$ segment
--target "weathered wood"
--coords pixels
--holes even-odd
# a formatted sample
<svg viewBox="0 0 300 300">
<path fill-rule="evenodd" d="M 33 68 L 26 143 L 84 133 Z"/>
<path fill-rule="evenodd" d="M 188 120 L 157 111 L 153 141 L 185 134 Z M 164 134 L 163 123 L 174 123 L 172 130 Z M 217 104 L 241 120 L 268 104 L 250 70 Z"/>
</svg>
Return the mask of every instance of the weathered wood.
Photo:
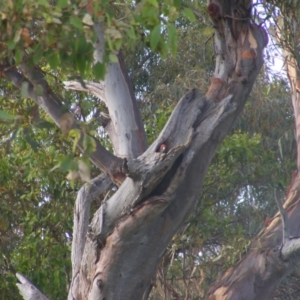
<svg viewBox="0 0 300 300">
<path fill-rule="evenodd" d="M 72 263 L 72 278 L 76 277 L 80 269 L 80 264 L 82 257 L 87 231 L 88 233 L 88 227 L 90 215 L 90 207 L 91 203 L 94 199 L 102 194 L 108 190 L 112 185 L 112 183 L 108 176 L 102 174 L 92 180 L 88 183 L 84 184 L 78 192 L 77 197 L 75 204 L 74 211 L 74 224 L 73 228 L 72 249 L 72 253 L 71 257 Z M 72 290 L 72 283 L 71 288 Z"/>
<path fill-rule="evenodd" d="M 283 207 L 287 213 L 289 226 L 289 236 L 283 239 L 282 219 L 279 212 L 273 217 L 271 224 L 264 228 L 252 243 L 246 254 L 240 262 L 235 266 L 226 271 L 211 287 L 209 293 L 209 299 L 214 300 L 235 300 L 239 299 L 252 300 L 258 300 L 269 299 L 282 279 L 294 269 L 297 264 L 295 262 L 299 260 L 300 254 L 300 246 L 299 229 L 300 223 L 299 219 L 300 209 L 300 178 L 298 177 L 295 182 L 287 199 Z"/>
<path fill-rule="evenodd" d="M 16 275 L 20 283 L 18 283 L 16 284 L 18 288 L 20 293 L 24 299 L 25 300 L 49 300 L 49 298 L 47 297 L 40 291 L 24 276 L 18 273 Z"/>
</svg>

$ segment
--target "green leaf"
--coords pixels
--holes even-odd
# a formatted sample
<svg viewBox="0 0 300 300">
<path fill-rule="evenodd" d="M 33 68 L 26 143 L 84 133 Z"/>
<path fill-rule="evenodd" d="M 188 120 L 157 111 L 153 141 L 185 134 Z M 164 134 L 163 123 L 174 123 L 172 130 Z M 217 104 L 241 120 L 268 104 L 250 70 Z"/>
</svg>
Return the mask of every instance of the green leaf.
<svg viewBox="0 0 300 300">
<path fill-rule="evenodd" d="M 40 50 L 35 50 L 33 58 L 33 63 L 36 64 L 41 60 L 44 55 L 44 53 Z"/>
<path fill-rule="evenodd" d="M 156 25 L 152 31 L 151 30 L 150 39 L 150 45 L 152 50 L 155 51 L 159 43 L 161 37 L 160 26 L 161 25 Z"/>
<path fill-rule="evenodd" d="M 62 158 L 59 163 L 54 166 L 50 171 L 51 172 L 59 168 L 63 170 L 63 171 L 67 171 L 74 170 L 78 169 L 78 164 L 74 159 L 73 155 L 68 155 L 70 156 L 66 156 L 62 157 Z"/>
<path fill-rule="evenodd" d="M 90 136 L 86 134 L 85 133 L 83 141 L 84 153 L 85 155 L 89 155 L 96 150 L 96 143 L 94 139 Z"/>
<path fill-rule="evenodd" d="M 15 47 L 16 43 L 12 40 L 9 41 L 8 40 L 6 44 L 9 50 L 13 50 Z"/>
<path fill-rule="evenodd" d="M 116 63 L 118 62 L 118 59 L 116 55 L 111 53 L 110 52 L 109 57 L 110 61 Z"/>
<path fill-rule="evenodd" d="M 15 52 L 15 63 L 18 64 L 22 61 L 22 51 L 20 49 L 16 49 Z"/>
<path fill-rule="evenodd" d="M 114 43 L 114 49 L 115 51 L 119 51 L 122 45 L 122 39 L 117 39 L 119 40 L 115 40 Z"/>
<path fill-rule="evenodd" d="M 78 70 L 82 76 L 85 74 L 86 69 L 86 65 L 87 61 L 85 57 L 81 55 L 77 55 L 76 58 L 76 65 Z"/>
<path fill-rule="evenodd" d="M 196 21 L 196 18 L 193 12 L 190 8 L 185 7 L 183 10 L 183 13 L 185 17 L 189 19 L 189 21 L 194 22 Z"/>
<path fill-rule="evenodd" d="M 283 155 L 282 144 L 282 140 L 281 137 L 278 141 L 278 145 L 281 158 L 282 159 L 283 159 Z"/>
<path fill-rule="evenodd" d="M 6 276 L 6 281 L 9 283 L 15 283 L 15 279 L 9 276 Z"/>
<path fill-rule="evenodd" d="M 28 98 L 28 82 L 23 82 L 21 86 L 21 96 L 24 98 Z"/>
<path fill-rule="evenodd" d="M 5 121 L 14 120 L 15 118 L 14 116 L 9 114 L 4 111 L 0 110 L 0 120 L 4 120 Z"/>
<path fill-rule="evenodd" d="M 105 64 L 98 62 L 93 66 L 93 71 L 96 78 L 97 79 L 104 79 L 106 72 L 106 68 Z"/>
<path fill-rule="evenodd" d="M 71 129 L 69 132 L 69 136 L 74 138 L 72 150 L 73 152 L 73 154 L 76 150 L 77 145 L 80 138 L 81 133 L 80 132 L 78 129 Z"/>
<path fill-rule="evenodd" d="M 38 0 L 38 4 L 43 5 L 41 6 L 46 6 L 46 8 L 49 4 L 50 3 L 46 0 Z"/>
<path fill-rule="evenodd" d="M 20 41 L 21 35 L 21 30 L 17 30 L 15 33 L 14 40 L 15 43 L 18 43 L 19 39 Z"/>
<path fill-rule="evenodd" d="M 55 128 L 54 124 L 51 123 L 41 118 L 33 118 L 31 122 L 33 126 L 37 127 L 38 128 L 43 129 L 47 128 L 45 129 Z"/>
<path fill-rule="evenodd" d="M 158 4 L 156 0 L 148 0 L 148 3 L 151 3 L 154 7 L 158 7 Z"/>
<path fill-rule="evenodd" d="M 136 36 L 135 31 L 133 27 L 131 27 L 127 30 L 126 31 L 127 34 L 131 39 L 136 40 L 137 37 Z"/>
<path fill-rule="evenodd" d="M 24 138 L 28 144 L 32 147 L 32 149 L 36 152 L 40 146 L 36 141 L 36 140 L 32 138 L 33 133 L 31 129 L 29 127 L 25 127 L 23 130 L 23 134 Z"/>
<path fill-rule="evenodd" d="M 67 157 L 61 161 L 60 166 L 60 168 L 64 171 L 68 171 L 72 169 L 76 169 L 78 165 L 76 161 L 75 161 L 73 156 L 69 156 Z"/>
<path fill-rule="evenodd" d="M 62 8 L 68 6 L 68 0 L 58 0 L 57 6 L 60 8 Z"/>
<path fill-rule="evenodd" d="M 182 4 L 182 0 L 174 0 L 173 2 L 175 7 L 179 8 L 181 5 Z"/>
<path fill-rule="evenodd" d="M 78 17 L 74 16 L 72 17 L 70 17 L 70 24 L 77 28 L 81 30 L 83 29 L 83 25 L 82 22 Z"/>
<path fill-rule="evenodd" d="M 168 43 L 169 49 L 170 49 L 172 54 L 175 56 L 177 52 L 177 32 L 175 26 L 173 24 L 169 24 L 167 25 L 168 37 Z"/>
<path fill-rule="evenodd" d="M 59 54 L 51 50 L 50 49 L 46 55 L 45 54 L 46 59 L 50 66 L 53 70 L 56 70 L 58 66 L 60 61 L 59 58 Z"/>
</svg>

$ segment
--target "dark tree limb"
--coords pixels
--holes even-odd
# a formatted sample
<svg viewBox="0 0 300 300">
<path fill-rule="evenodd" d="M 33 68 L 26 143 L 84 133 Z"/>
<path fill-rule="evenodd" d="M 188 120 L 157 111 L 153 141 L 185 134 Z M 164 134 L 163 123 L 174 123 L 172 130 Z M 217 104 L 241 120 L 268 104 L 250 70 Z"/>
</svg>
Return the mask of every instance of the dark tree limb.
<svg viewBox="0 0 300 300">
<path fill-rule="evenodd" d="M 300 184 L 299 177 L 297 177 L 293 186 L 282 208 L 286 213 L 284 218 L 279 212 L 273 217 L 272 221 L 266 228 L 261 231 L 251 245 L 246 254 L 239 263 L 225 272 L 211 287 L 209 293 L 209 299 L 214 300 L 236 300 L 240 299 L 251 300 L 262 300 L 269 299 L 282 279 L 290 273 L 295 267 L 300 256 L 300 248 L 299 229 L 300 223 L 299 219 L 300 209 Z M 287 233 L 287 228 L 284 229 L 282 219 L 287 223 L 289 228 Z M 283 240 L 283 232 L 286 237 Z"/>
<path fill-rule="evenodd" d="M 14 84 L 20 90 L 25 88 L 28 96 L 34 100 L 38 106 L 45 110 L 46 113 L 50 116 L 57 126 L 61 127 L 62 123 L 62 119 L 64 116 L 64 109 L 62 103 L 57 95 L 52 90 L 45 79 L 42 71 L 35 67 L 30 69 L 23 64 L 23 68 L 27 76 L 27 78 L 15 68 L 10 66 L 5 66 L 1 66 L 2 73 L 6 79 Z M 121 170 L 123 162 L 121 158 L 115 156 L 103 147 L 96 138 L 92 137 L 96 145 L 96 150 L 89 156 L 92 163 L 105 173 L 109 175 L 112 180 L 119 186 L 125 177 Z M 83 138 L 86 133 L 85 133 L 74 120 L 68 129 L 75 128 L 80 130 L 81 137 L 78 142 L 78 146 L 82 152 L 83 150 Z"/>
</svg>

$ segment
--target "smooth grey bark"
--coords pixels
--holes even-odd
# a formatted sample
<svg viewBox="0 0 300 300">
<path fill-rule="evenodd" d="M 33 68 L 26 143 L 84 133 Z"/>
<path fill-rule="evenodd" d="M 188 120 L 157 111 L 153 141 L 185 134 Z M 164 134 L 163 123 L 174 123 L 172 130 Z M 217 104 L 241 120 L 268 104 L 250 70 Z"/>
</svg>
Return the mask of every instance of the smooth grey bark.
<svg viewBox="0 0 300 300">
<path fill-rule="evenodd" d="M 96 82 L 90 82 L 84 81 L 85 86 L 81 85 L 83 84 L 77 81 L 63 81 L 65 89 L 70 90 L 74 90 L 78 91 L 87 92 L 97 97 L 106 103 L 105 93 L 104 92 L 105 86 L 103 82 L 98 83 Z"/>
<path fill-rule="evenodd" d="M 134 158 L 142 154 L 147 149 L 147 144 L 143 125 L 137 103 L 130 84 L 129 78 L 125 76 L 126 72 L 122 57 L 119 55 L 120 63 L 109 64 L 107 74 L 104 81 L 99 83 L 93 82 L 85 82 L 85 86 L 84 88 L 80 82 L 72 81 L 65 81 L 64 85 L 66 89 L 87 92 L 99 98 L 104 101 L 109 110 L 110 119 L 104 126 L 112 142 L 115 155 L 121 157 Z"/>
<path fill-rule="evenodd" d="M 95 95 L 104 101 L 109 111 L 110 119 L 105 127 L 112 143 L 115 155 L 125 158 L 134 158 L 143 153 L 147 147 L 146 138 L 142 121 L 135 97 L 121 56 L 118 55 L 119 62 L 114 64 L 110 63 L 104 81 L 98 84 L 94 83 L 86 83 L 87 91 Z M 78 288 L 79 270 L 83 249 L 85 242 L 85 236 L 87 232 L 87 225 L 85 221 L 88 221 L 89 215 L 89 202 L 82 206 L 81 215 L 85 216 L 84 220 L 81 218 L 74 218 L 74 235 L 77 227 L 82 229 L 78 235 L 78 240 L 72 242 L 72 256 L 73 274 L 69 295 L 74 288 Z M 104 49 L 104 34 L 100 25 L 96 24 L 94 27 L 98 37 L 98 43 L 95 48 L 94 56 L 96 61 L 102 62 L 102 58 Z M 76 83 L 66 83 L 65 87 L 78 88 Z M 77 198 L 81 204 L 84 200 L 84 196 L 81 200 Z"/>
<path fill-rule="evenodd" d="M 213 155 L 213 151 L 205 151 L 205 155 L 201 157 L 195 154 L 206 148 L 212 135 L 226 118 L 233 115 L 236 108 L 230 101 L 231 96 L 217 104 L 211 106 L 204 96 L 193 91 L 181 100 L 182 106 L 181 113 L 172 115 L 186 122 L 170 122 L 172 126 L 176 123 L 175 130 L 169 130 L 167 125 L 162 135 L 165 139 L 166 145 L 170 141 L 171 148 L 167 154 L 163 154 L 155 152 L 155 143 L 148 153 L 149 166 L 141 167 L 142 174 L 148 174 L 144 177 L 135 179 L 128 178 L 112 198 L 107 201 L 94 217 L 91 226 L 91 233 L 88 237 L 83 258 L 84 269 L 87 273 L 82 272 L 82 282 L 91 271 L 95 276 L 91 283 L 87 283 L 92 285 L 89 295 L 89 299 L 142 299 L 149 289 L 150 281 L 154 274 L 156 265 L 169 241 L 193 208 L 197 200 L 205 172 Z M 93 249 L 103 244 L 99 261 L 88 268 L 85 257 L 90 257 Z M 177 134 L 179 130 L 179 124 L 185 124 L 190 127 L 191 137 Z M 156 158 L 158 154 L 169 162 L 160 169 L 156 169 L 162 164 Z M 199 127 L 193 128 L 199 116 L 204 118 Z M 165 178 L 160 180 L 161 184 L 157 186 L 156 177 Z M 172 151 L 178 151 L 178 155 L 172 156 Z M 173 162 L 177 162 L 177 166 L 172 170 Z M 124 203 L 123 212 L 119 203 Z M 95 234 L 99 243 L 95 245 Z M 82 295 L 76 295 L 75 299 L 82 297 Z M 153 179 L 149 184 L 149 178 Z M 169 171 L 168 175 L 164 176 Z"/>
<path fill-rule="evenodd" d="M 122 57 L 121 51 L 117 56 L 118 58 L 118 63 L 109 63 L 107 69 L 104 81 L 100 84 L 104 86 L 104 100 L 107 106 L 111 120 L 106 127 L 113 145 L 115 155 L 125 158 L 135 158 L 143 153 L 147 147 L 147 142 L 144 127 L 133 89 L 127 70 Z M 95 47 L 94 56 L 95 62 L 102 62 L 104 53 L 104 48 L 105 38 L 103 29 L 100 24 L 95 24 L 94 28 L 98 39 L 98 43 Z"/>
<path fill-rule="evenodd" d="M 20 292 L 20 293 L 24 299 L 25 300 L 49 300 L 49 298 L 47 297 L 41 292 L 24 276 L 18 273 L 17 272 L 16 276 L 20 283 L 17 283 L 17 286 Z"/>
</svg>

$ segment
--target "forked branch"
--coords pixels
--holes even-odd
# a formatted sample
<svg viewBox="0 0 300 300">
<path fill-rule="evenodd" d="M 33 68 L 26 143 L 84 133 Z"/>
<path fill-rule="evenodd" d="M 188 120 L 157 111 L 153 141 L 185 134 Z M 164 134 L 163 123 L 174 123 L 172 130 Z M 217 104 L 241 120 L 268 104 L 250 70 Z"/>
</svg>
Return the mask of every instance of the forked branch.
<svg viewBox="0 0 300 300">
<path fill-rule="evenodd" d="M 19 89 L 25 89 L 29 97 L 33 99 L 38 106 L 45 110 L 45 111 L 61 129 L 64 108 L 59 98 L 52 90 L 45 79 L 45 76 L 41 70 L 37 67 L 29 68 L 23 63 L 23 68 L 26 73 L 26 77 L 14 67 L 5 65 L 0 66 L 2 73 L 6 79 L 14 84 Z M 120 158 L 113 155 L 106 148 L 105 149 L 95 137 L 90 137 L 94 140 L 96 147 L 95 151 L 90 155 L 90 159 L 95 166 L 105 173 L 118 185 L 122 183 L 125 177 L 125 176 L 122 172 L 122 166 L 123 160 Z M 78 146 L 83 152 L 83 140 L 85 133 L 75 121 L 72 121 L 68 129 L 75 128 L 80 130 L 81 137 L 78 142 Z"/>
</svg>

